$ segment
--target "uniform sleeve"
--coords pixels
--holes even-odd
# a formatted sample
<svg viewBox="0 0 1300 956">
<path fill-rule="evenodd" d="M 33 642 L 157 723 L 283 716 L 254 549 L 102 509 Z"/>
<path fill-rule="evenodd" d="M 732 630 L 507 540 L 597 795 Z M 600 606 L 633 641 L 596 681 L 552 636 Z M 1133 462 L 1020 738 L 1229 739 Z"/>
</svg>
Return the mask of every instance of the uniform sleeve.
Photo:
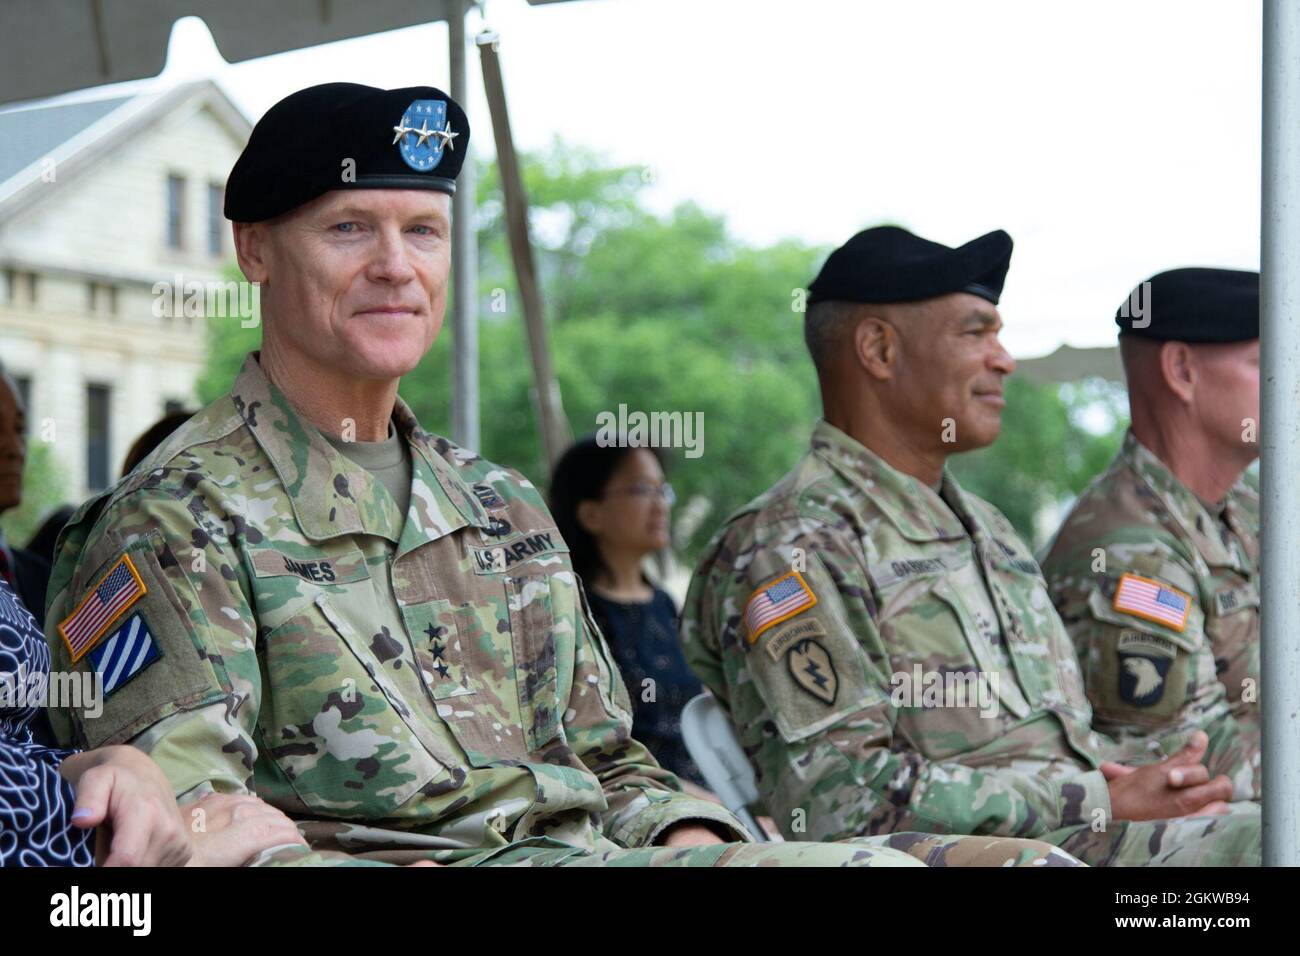
<svg viewBox="0 0 1300 956">
<path fill-rule="evenodd" d="M 627 691 L 578 584 L 578 637 L 572 688 L 565 717 L 565 734 L 576 754 L 601 783 L 608 806 L 601 819 L 602 830 L 608 838 L 625 847 L 654 846 L 669 827 L 679 823 L 693 823 L 709 827 L 725 839 L 750 842 L 753 838 L 739 821 L 721 805 L 684 793 L 676 776 L 659 765 L 643 745 L 631 737 L 632 715 Z"/>
<path fill-rule="evenodd" d="M 247 582 L 224 523 L 195 496 L 186 502 L 157 490 L 141 489 L 112 502 L 84 538 L 84 548 L 62 548 L 55 575 L 61 586 L 50 602 L 45 626 L 54 669 L 82 674 L 103 690 L 81 705 L 50 713 L 61 742 L 86 749 L 128 742 L 150 755 L 165 773 L 181 803 L 209 792 L 252 793 L 261 688 L 254 619 L 246 594 Z M 259 857 L 258 863 L 337 863 L 342 854 L 317 854 L 287 848 Z M 68 541 L 80 540 L 75 529 Z"/>
<path fill-rule="evenodd" d="M 1152 539 L 1141 544 L 1096 538 L 1087 552 L 1052 554 L 1044 567 L 1051 596 L 1077 652 L 1096 729 L 1114 739 L 1117 759 L 1141 761 L 1159 758 L 1182 747 L 1194 729 L 1203 729 L 1211 736 L 1210 763 L 1232 765 L 1238 760 L 1226 756 L 1240 736 L 1223 687 L 1218 679 L 1211 641 L 1205 631 L 1205 610 L 1190 561 L 1168 542 Z M 1242 754 L 1242 767 L 1225 767 L 1230 776 L 1250 779 L 1249 762 Z"/>
<path fill-rule="evenodd" d="M 851 544 L 822 525 L 791 521 L 789 527 L 764 528 L 765 539 L 779 544 L 736 548 L 725 539 L 705 558 L 687 597 L 682 638 L 688 661 L 717 697 L 727 705 L 745 751 L 756 768 L 759 790 L 768 811 L 788 839 L 830 840 L 906 830 L 1026 837 L 1089 821 L 1094 807 L 1109 813 L 1109 792 L 1100 772 L 1085 772 L 1063 782 L 1001 768 L 978 770 L 955 761 L 929 760 L 897 731 L 897 712 L 891 701 L 888 656 L 876 626 L 870 584 Z"/>
</svg>

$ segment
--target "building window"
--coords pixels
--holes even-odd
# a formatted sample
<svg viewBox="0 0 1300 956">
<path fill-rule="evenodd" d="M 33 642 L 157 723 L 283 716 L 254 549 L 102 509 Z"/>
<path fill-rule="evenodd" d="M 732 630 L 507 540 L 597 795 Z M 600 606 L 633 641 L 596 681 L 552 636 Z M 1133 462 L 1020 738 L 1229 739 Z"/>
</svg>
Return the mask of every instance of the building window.
<svg viewBox="0 0 1300 956">
<path fill-rule="evenodd" d="M 208 253 L 214 257 L 223 255 L 223 240 L 225 222 L 222 209 L 223 205 L 223 187 L 216 183 L 208 183 Z"/>
<path fill-rule="evenodd" d="M 167 178 L 167 244 L 169 248 L 180 250 L 184 248 L 184 221 L 185 179 L 181 176 L 174 174 L 169 174 Z"/>
<path fill-rule="evenodd" d="M 38 273 L 18 270 L 11 267 L 5 269 L 5 301 L 12 305 L 35 305 L 38 298 L 39 288 Z"/>
<path fill-rule="evenodd" d="M 107 488 L 109 481 L 110 417 L 111 386 L 90 383 L 86 388 L 87 486 L 93 493 Z"/>
<path fill-rule="evenodd" d="M 87 310 L 92 314 L 117 315 L 117 288 L 113 284 L 90 281 L 87 285 Z"/>
</svg>

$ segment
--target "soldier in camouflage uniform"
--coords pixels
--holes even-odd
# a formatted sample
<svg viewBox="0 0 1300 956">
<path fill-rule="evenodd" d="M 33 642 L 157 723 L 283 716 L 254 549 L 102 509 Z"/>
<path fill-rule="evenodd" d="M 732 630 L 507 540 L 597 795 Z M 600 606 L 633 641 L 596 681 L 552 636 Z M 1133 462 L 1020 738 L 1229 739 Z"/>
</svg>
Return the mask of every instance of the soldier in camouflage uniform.
<svg viewBox="0 0 1300 956">
<path fill-rule="evenodd" d="M 125 479 L 78 510 L 62 535 L 47 614 L 55 670 L 98 673 L 105 689 L 101 715 L 81 708 L 52 714 L 60 739 L 86 748 L 127 741 L 154 757 L 183 801 L 211 791 L 254 792 L 298 821 L 310 847 L 273 847 L 254 862 L 270 864 L 377 863 L 717 865 L 911 865 L 973 858 L 1031 865 L 1075 862 L 1047 844 L 1011 840 L 970 843 L 895 836 L 835 845 L 757 845 L 722 805 L 689 796 L 631 735 L 628 696 L 589 613 L 563 541 L 537 490 L 524 478 L 424 431 L 396 393 L 397 380 L 424 355 L 442 318 L 449 268 L 447 199 L 457 167 L 450 151 L 468 135 L 460 108 L 430 87 L 390 91 L 333 83 L 296 93 L 267 112 L 231 175 L 226 201 L 244 274 L 263 284 L 264 349 L 249 356 L 230 392 L 193 417 Z M 339 157 L 356 160 L 353 188 L 338 183 Z"/>
<path fill-rule="evenodd" d="M 1256 456 L 1259 400 L 1258 273 L 1214 269 L 1179 269 L 1157 275 L 1134 291 L 1117 316 L 1130 394 L 1132 426 L 1111 466 L 1082 495 L 1060 529 L 1043 563 L 1052 599 L 1075 643 L 1096 728 L 1121 739 L 1162 739 L 1169 750 L 1199 727 L 1211 737 L 1207 765 L 1233 780 L 1235 800 L 1260 798 L 1258 691 L 1259 669 L 1259 498 L 1242 474 Z"/>
<path fill-rule="evenodd" d="M 728 520 L 702 557 L 684 606 L 681 637 L 688 661 L 726 708 L 757 773 L 766 808 L 789 839 L 829 840 L 901 830 L 1029 836 L 1056 844 L 1088 863 L 1117 865 L 1258 864 L 1260 824 L 1257 805 L 1226 804 L 1232 787 L 1200 765 L 1204 735 L 1167 759 L 1136 769 L 1114 761 L 1158 756 L 1141 748 L 1125 749 L 1095 732 L 1075 655 L 1031 552 L 996 508 L 962 489 L 943 466 L 949 453 L 990 444 L 1000 430 L 1001 381 L 1015 366 L 998 342 L 997 300 L 1011 252 L 1011 239 L 999 231 L 954 250 L 890 227 L 865 231 L 832 254 L 812 287 L 805 331 L 822 385 L 826 416 L 813 430 L 811 448 L 787 476 Z"/>
</svg>

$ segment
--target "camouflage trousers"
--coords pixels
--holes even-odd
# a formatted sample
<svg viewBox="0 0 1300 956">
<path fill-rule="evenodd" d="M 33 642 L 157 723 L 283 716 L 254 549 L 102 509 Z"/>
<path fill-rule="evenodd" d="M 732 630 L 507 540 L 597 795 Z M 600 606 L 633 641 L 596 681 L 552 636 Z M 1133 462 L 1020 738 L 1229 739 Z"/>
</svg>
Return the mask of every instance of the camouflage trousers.
<svg viewBox="0 0 1300 956">
<path fill-rule="evenodd" d="M 610 846 L 591 852 L 571 847 L 516 846 L 460 861 L 460 865 L 691 867 L 856 867 L 937 866 L 941 867 L 1078 866 L 1083 864 L 1055 846 L 1041 841 L 1008 838 L 910 833 L 899 833 L 882 836 L 858 838 L 832 843 L 774 843 L 756 844 L 734 843 L 684 848 L 651 847 L 627 849 Z"/>
<path fill-rule="evenodd" d="M 1046 833 L 1042 838 L 1092 866 L 1259 866 L 1261 862 L 1261 819 L 1258 803 L 1235 803 L 1229 805 L 1232 812 L 1223 815 L 1148 821 L 1109 821 L 1105 829 L 1098 832 L 1087 826 L 1067 828 Z"/>
</svg>

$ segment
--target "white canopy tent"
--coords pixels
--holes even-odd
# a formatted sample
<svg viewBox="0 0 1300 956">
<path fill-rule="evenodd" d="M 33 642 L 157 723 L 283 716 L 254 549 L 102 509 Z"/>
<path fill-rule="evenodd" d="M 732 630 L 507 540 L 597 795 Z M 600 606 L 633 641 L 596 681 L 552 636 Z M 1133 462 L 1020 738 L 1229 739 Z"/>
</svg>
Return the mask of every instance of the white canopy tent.
<svg viewBox="0 0 1300 956">
<path fill-rule="evenodd" d="M 1264 859 L 1270 865 L 1300 865 L 1300 501 L 1289 487 L 1300 471 L 1300 4 L 1285 0 L 1266 0 L 1263 27 L 1262 325 L 1263 363 L 1261 405 L 1263 521 L 1262 602 L 1262 666 L 1269 679 L 1261 692 L 1264 750 Z M 464 19 L 471 0 L 276 0 L 7 0 L 0 8 L 0 102 L 12 103 L 81 88 L 153 76 L 163 69 L 172 24 L 185 15 L 203 18 L 224 58 L 233 62 L 433 21 L 450 22 L 451 96 L 464 103 L 467 91 Z M 471 448 L 479 445 L 472 165 L 466 162 L 455 201 L 454 438 Z M 539 4 L 564 0 L 527 0 Z"/>
<path fill-rule="evenodd" d="M 450 96 L 464 104 L 468 98 L 465 18 L 474 0 L 277 0 L 273 4 L 260 0 L 6 0 L 0 7 L 0 104 L 10 104 L 101 85 L 154 77 L 164 69 L 172 27 L 177 20 L 191 15 L 203 19 L 224 59 L 233 63 L 335 41 L 443 20 L 449 22 Z M 452 310 L 453 365 L 453 439 L 468 448 L 480 447 L 476 297 L 477 277 L 474 237 L 474 164 L 465 161 L 453 202 L 454 280 Z M 566 0 L 526 0 L 532 6 Z"/>
</svg>

